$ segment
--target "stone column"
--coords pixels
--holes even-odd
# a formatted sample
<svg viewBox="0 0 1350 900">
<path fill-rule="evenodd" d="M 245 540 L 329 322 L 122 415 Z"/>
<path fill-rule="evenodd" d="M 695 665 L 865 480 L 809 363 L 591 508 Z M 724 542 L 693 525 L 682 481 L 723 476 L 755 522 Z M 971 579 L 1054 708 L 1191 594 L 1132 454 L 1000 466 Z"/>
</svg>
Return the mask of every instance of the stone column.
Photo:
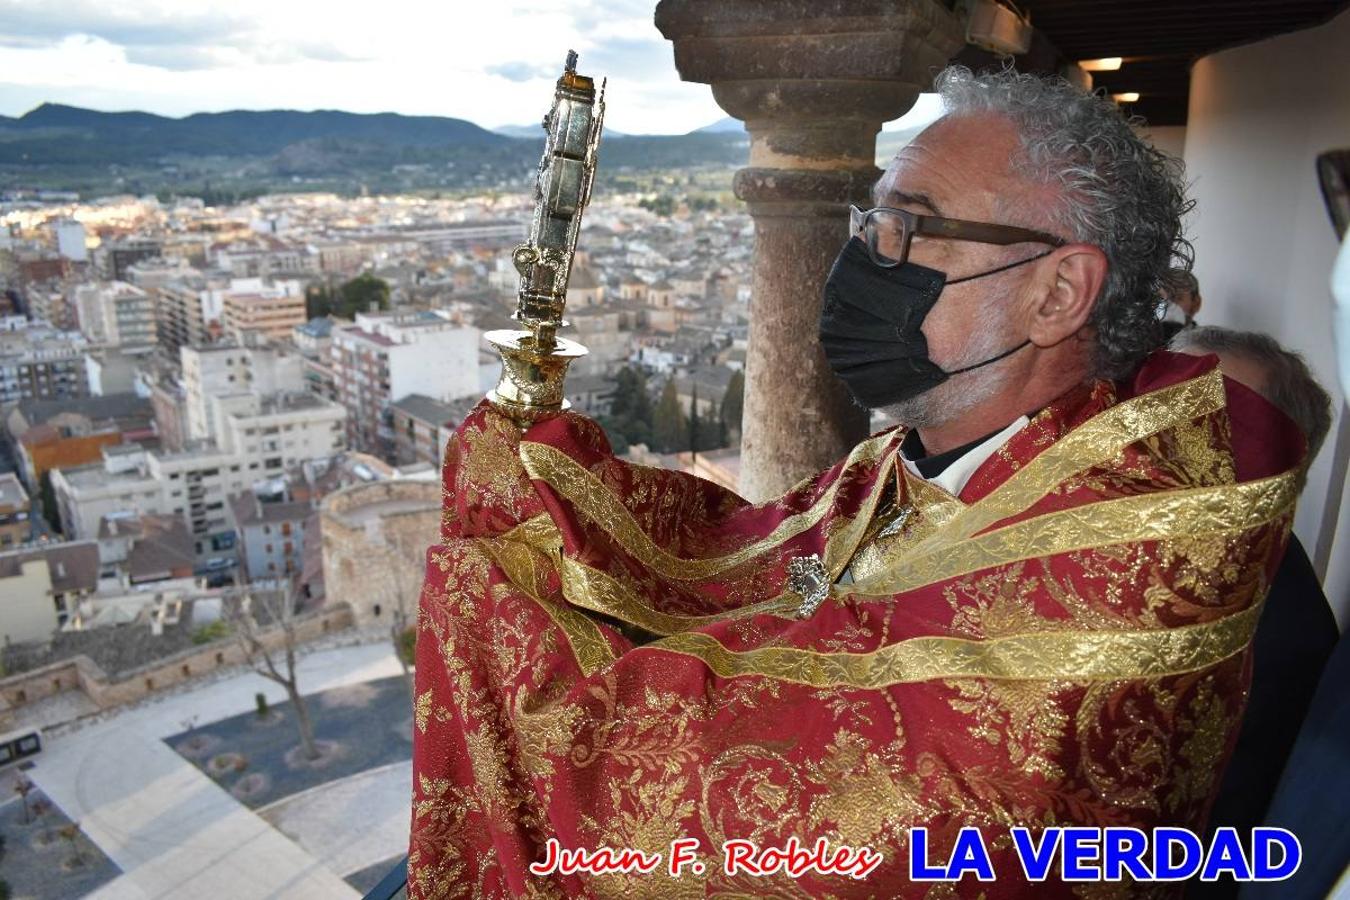
<svg viewBox="0 0 1350 900">
<path fill-rule="evenodd" d="M 715 101 L 731 115 L 745 122 L 751 138 L 750 163 L 735 176 L 735 194 L 747 203 L 756 229 L 740 485 L 741 494 L 756 501 L 775 497 L 801 479 L 841 459 L 867 432 L 867 413 L 854 405 L 826 364 L 816 337 L 822 290 L 830 265 L 847 238 L 848 204 L 871 205 L 867 196 L 880 171 L 874 165 L 875 137 L 883 123 L 904 114 L 964 41 L 959 20 L 936 0 L 661 0 L 654 15 L 657 28 L 674 44 L 675 64 L 683 80 L 711 84 Z"/>
</svg>

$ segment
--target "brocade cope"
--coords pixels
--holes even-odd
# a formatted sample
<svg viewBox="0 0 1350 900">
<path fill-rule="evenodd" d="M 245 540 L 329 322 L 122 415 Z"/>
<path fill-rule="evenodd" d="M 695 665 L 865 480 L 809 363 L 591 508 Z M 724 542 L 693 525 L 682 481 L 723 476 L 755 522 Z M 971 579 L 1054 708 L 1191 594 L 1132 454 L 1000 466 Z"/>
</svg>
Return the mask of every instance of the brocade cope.
<svg viewBox="0 0 1350 900">
<path fill-rule="evenodd" d="M 1243 712 L 1252 631 L 1290 528 L 1302 443 L 1284 415 L 1215 370 L 1213 359 L 1156 354 L 1130 384 L 1094 383 L 1059 398 L 978 469 L 958 498 L 911 476 L 895 462 L 903 431 L 882 432 L 775 501 L 755 506 L 706 480 L 617 460 L 595 423 L 564 413 L 521 432 L 485 403 L 465 419 L 446 450 L 442 539 L 430 552 L 418 622 L 410 897 L 422 899 L 476 896 L 704 897 L 723 896 L 960 898 L 1174 896 L 1178 885 L 1025 884 L 1007 829 L 1061 824 L 1201 827 Z M 727 876 L 720 871 L 720 844 L 734 837 L 779 847 L 792 837 L 877 849 L 886 859 L 869 878 Z M 705 874 L 530 875 L 552 837 L 568 848 L 630 847 L 661 854 L 679 837 L 699 838 Z M 928 827 L 930 858 L 944 860 L 962 825 L 981 828 L 1000 880 L 934 884 L 908 882 L 909 828 Z M 793 559 L 818 556 L 834 587 L 807 617 L 787 575 Z M 833 584 L 851 562 L 854 583 Z"/>
</svg>

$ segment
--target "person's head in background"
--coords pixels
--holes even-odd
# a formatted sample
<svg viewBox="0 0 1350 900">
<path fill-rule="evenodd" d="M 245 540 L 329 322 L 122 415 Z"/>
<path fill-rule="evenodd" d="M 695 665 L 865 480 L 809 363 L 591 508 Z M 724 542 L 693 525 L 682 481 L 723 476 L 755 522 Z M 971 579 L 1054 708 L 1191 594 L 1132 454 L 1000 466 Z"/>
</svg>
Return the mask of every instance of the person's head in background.
<svg viewBox="0 0 1350 900">
<path fill-rule="evenodd" d="M 1173 272 L 1173 287 L 1166 300 L 1169 307 L 1175 307 L 1183 318 L 1184 324 L 1189 325 L 1193 323 L 1202 305 L 1202 301 L 1198 281 L 1192 272 L 1176 268 Z"/>
<path fill-rule="evenodd" d="M 1331 398 L 1315 379 L 1301 356 L 1284 348 L 1269 335 L 1210 326 L 1200 326 L 1183 329 L 1170 340 L 1169 349 L 1194 355 L 1216 354 L 1222 373 L 1258 393 L 1291 418 L 1304 434 L 1308 449 L 1299 478 L 1300 492 L 1306 482 L 1306 474 L 1328 433 L 1331 425 Z"/>
</svg>

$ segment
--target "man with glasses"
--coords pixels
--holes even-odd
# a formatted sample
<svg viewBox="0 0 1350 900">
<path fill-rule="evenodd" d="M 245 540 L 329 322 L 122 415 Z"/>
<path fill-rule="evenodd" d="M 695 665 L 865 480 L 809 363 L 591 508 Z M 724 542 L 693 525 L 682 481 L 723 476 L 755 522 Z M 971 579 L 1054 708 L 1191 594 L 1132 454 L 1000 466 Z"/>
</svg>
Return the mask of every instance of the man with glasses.
<svg viewBox="0 0 1350 900">
<path fill-rule="evenodd" d="M 1279 412 L 1251 392 L 1229 392 L 1212 359 L 1158 352 L 1157 300 L 1188 261 L 1179 221 L 1187 207 L 1177 166 L 1143 142 L 1113 105 L 1056 79 L 950 69 L 935 80 L 947 114 L 901 152 L 877 185 L 871 208 L 856 210 L 823 296 L 819 344 L 859 403 L 888 411 L 905 425 L 863 441 L 843 461 L 760 506 L 694 477 L 617 460 L 597 425 L 568 412 L 521 429 L 486 403 L 465 420 L 447 448 L 442 543 L 431 551 L 419 623 L 410 896 L 592 894 L 1051 898 L 1079 896 L 1056 864 L 1046 882 L 1030 882 L 1014 856 L 1009 828 L 1057 825 L 1201 828 L 1241 716 L 1252 633 L 1291 521 L 1303 441 Z M 913 879 L 914 828 L 925 828 L 927 859 L 942 864 L 978 828 L 998 879 L 935 885 Z M 601 846 L 669 856 L 651 872 L 531 874 L 530 864 Z M 739 841 L 801 855 L 799 878 L 732 866 L 722 853 Z M 861 880 L 825 870 L 864 847 L 882 857 Z M 678 848 L 698 861 L 669 872 Z"/>
</svg>

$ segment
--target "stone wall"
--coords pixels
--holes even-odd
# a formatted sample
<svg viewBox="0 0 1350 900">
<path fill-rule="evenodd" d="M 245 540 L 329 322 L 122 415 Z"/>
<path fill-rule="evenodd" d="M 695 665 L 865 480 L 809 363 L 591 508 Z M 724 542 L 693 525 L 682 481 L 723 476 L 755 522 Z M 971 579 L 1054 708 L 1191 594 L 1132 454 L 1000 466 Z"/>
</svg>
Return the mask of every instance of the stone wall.
<svg viewBox="0 0 1350 900">
<path fill-rule="evenodd" d="M 349 604 L 358 627 L 389 620 L 400 611 L 410 624 L 415 613 L 424 570 L 426 549 L 438 540 L 441 509 L 441 486 L 439 481 L 392 480 L 351 486 L 328 496 L 320 507 L 325 592 L 329 600 Z"/>
<path fill-rule="evenodd" d="M 155 692 L 174 687 L 215 670 L 249 664 L 247 656 L 235 638 L 231 637 L 192 648 L 114 677 L 109 676 L 87 656 L 81 655 L 0 680 L 0 730 L 5 730 L 16 709 L 71 691 L 82 692 L 100 711 L 142 700 Z M 352 610 L 344 604 L 327 605 L 320 611 L 296 617 L 295 624 L 298 642 L 304 643 L 353 626 Z M 284 639 L 280 628 L 263 633 L 262 642 L 270 649 L 281 647 Z"/>
</svg>

